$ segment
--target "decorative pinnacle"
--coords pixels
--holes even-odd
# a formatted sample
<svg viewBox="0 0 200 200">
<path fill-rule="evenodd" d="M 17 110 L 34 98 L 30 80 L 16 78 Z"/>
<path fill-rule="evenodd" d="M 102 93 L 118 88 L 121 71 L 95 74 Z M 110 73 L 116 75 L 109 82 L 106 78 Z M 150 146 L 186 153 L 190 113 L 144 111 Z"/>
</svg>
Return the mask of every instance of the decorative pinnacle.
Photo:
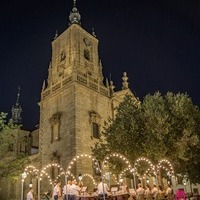
<svg viewBox="0 0 200 200">
<path fill-rule="evenodd" d="M 58 36 L 58 31 L 57 29 L 54 37 L 55 40 Z"/>
<path fill-rule="evenodd" d="M 13 105 L 11 110 L 12 114 L 12 119 L 14 124 L 20 124 L 22 123 L 22 119 L 21 115 L 22 109 L 20 104 L 19 103 L 20 91 L 20 87 L 19 85 L 18 90 L 17 97 L 15 105 Z"/>
<path fill-rule="evenodd" d="M 122 89 L 128 89 L 128 84 L 129 86 L 127 74 L 125 71 L 123 74 L 122 81 L 123 79 L 122 85 Z"/>
<path fill-rule="evenodd" d="M 69 19 L 70 23 L 69 21 L 70 26 L 72 24 L 79 24 L 80 26 L 81 22 L 80 19 L 81 21 L 81 15 L 80 15 L 78 10 L 76 6 L 76 0 L 73 0 L 73 7 L 71 13 L 70 11 Z"/>
<path fill-rule="evenodd" d="M 95 38 L 96 36 L 95 29 L 93 27 L 92 29 L 92 34 Z"/>
<path fill-rule="evenodd" d="M 112 95 L 114 93 L 114 89 L 115 87 L 112 80 L 111 82 L 110 80 L 110 91 Z"/>
<path fill-rule="evenodd" d="M 73 0 L 73 8 L 76 8 L 76 0 Z"/>
<path fill-rule="evenodd" d="M 19 104 L 20 91 L 20 86 L 18 86 L 18 90 L 16 102 L 16 106 L 20 105 Z"/>
</svg>

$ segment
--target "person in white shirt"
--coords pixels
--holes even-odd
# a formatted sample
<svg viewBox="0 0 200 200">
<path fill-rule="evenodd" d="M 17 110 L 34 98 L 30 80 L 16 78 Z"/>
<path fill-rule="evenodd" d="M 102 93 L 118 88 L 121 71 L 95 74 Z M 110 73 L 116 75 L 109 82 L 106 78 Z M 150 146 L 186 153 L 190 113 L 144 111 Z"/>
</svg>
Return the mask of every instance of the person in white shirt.
<svg viewBox="0 0 200 200">
<path fill-rule="evenodd" d="M 69 188 L 70 198 L 70 200 L 76 200 L 76 197 L 79 195 L 80 189 L 76 184 L 76 180 L 74 180 L 73 179 L 72 184 Z"/>
<path fill-rule="evenodd" d="M 151 191 L 154 199 L 157 199 L 158 195 L 158 190 L 155 184 L 154 183 L 153 188 Z"/>
<path fill-rule="evenodd" d="M 162 200 L 163 199 L 165 199 L 165 193 L 161 185 L 159 185 L 158 188 L 159 188 L 158 191 L 158 198 Z"/>
<path fill-rule="evenodd" d="M 145 192 L 145 191 L 141 184 L 138 184 L 138 189 L 136 191 L 137 195 L 144 194 Z"/>
<path fill-rule="evenodd" d="M 167 186 L 166 193 L 165 193 L 167 197 L 168 200 L 172 199 L 172 195 L 173 197 L 172 193 L 172 189 L 170 185 L 168 184 Z"/>
<path fill-rule="evenodd" d="M 98 191 L 98 195 L 99 199 L 103 197 L 103 195 L 107 196 L 108 192 L 110 191 L 106 183 L 103 183 L 103 181 L 101 177 L 100 182 L 97 187 Z"/>
<path fill-rule="evenodd" d="M 34 200 L 33 195 L 33 188 L 30 188 L 29 192 L 27 194 L 27 200 Z"/>
<path fill-rule="evenodd" d="M 70 180 L 66 183 L 68 184 L 64 186 L 63 189 L 64 200 L 68 200 L 66 199 L 70 200 L 70 187 L 72 183 L 72 181 Z M 67 199 L 67 197 L 68 197 L 68 198 Z"/>
<path fill-rule="evenodd" d="M 60 187 L 60 183 L 59 182 L 54 186 L 53 193 L 53 198 L 54 200 L 58 200 L 58 199 L 61 195 Z"/>
<path fill-rule="evenodd" d="M 145 196 L 146 198 L 151 194 L 152 194 L 150 185 L 147 184 L 145 192 Z"/>
</svg>

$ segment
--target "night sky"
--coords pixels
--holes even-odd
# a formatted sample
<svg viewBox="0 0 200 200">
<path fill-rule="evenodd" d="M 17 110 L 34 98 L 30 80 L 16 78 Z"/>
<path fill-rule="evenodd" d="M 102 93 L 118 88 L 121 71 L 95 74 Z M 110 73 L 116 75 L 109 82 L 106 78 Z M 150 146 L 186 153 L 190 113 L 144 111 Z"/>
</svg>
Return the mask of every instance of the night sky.
<svg viewBox="0 0 200 200">
<path fill-rule="evenodd" d="M 111 77 L 117 90 L 121 89 L 121 80 L 122 74 L 125 70 L 128 75 L 131 90 L 142 100 L 148 93 L 152 94 L 158 90 L 164 95 L 167 91 L 187 93 L 196 105 L 200 106 L 200 92 L 199 88 L 200 76 L 200 0 L 158 0 L 77 0 L 77 7 L 82 17 L 82 27 L 90 33 L 94 26 L 99 43 L 99 54 L 103 64 L 104 77 Z M 25 129 L 32 130 L 39 121 L 39 108 L 40 94 L 43 80 L 47 78 L 48 66 L 51 59 L 51 43 L 57 29 L 59 34 L 66 30 L 69 22 L 68 17 L 72 7 L 72 0 L 0 0 L 0 27 L 1 31 L 0 42 L 0 54 L 1 58 L 0 65 L 0 111 L 9 113 L 16 100 L 17 89 L 20 84 L 21 92 L 20 100 L 23 110 L 23 119 Z"/>
</svg>

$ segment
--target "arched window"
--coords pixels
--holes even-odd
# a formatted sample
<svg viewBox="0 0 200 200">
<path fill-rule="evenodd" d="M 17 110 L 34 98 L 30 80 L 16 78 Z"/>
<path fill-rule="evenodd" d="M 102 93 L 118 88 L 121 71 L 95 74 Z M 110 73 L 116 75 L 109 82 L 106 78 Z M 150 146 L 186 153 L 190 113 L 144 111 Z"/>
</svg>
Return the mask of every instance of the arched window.
<svg viewBox="0 0 200 200">
<path fill-rule="evenodd" d="M 100 137 L 100 132 L 101 116 L 99 114 L 94 111 L 90 111 L 89 113 L 90 117 L 91 128 L 92 130 L 91 139 L 96 138 L 94 139 L 99 139 Z"/>
<path fill-rule="evenodd" d="M 99 124 L 95 123 L 95 122 L 92 123 L 93 133 L 93 137 L 97 139 L 99 139 Z"/>
<path fill-rule="evenodd" d="M 61 117 L 60 113 L 57 113 L 53 114 L 50 120 L 51 128 L 51 143 L 55 141 L 60 139 L 60 117 Z"/>
</svg>

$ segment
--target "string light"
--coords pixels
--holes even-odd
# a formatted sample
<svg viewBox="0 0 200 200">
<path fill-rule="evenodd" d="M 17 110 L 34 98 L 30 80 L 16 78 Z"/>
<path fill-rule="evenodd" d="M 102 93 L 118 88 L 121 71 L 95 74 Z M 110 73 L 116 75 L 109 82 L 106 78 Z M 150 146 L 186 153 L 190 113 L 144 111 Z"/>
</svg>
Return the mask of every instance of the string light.
<svg viewBox="0 0 200 200">
<path fill-rule="evenodd" d="M 165 170 L 166 172 L 172 176 L 174 176 L 174 170 L 172 165 L 169 160 L 165 159 L 161 159 L 163 160 L 160 160 L 156 167 L 157 168 L 157 172 L 161 169 Z M 169 167 L 164 166 L 166 165 Z"/>
<path fill-rule="evenodd" d="M 40 176 L 40 181 L 42 181 L 42 177 L 45 176 L 46 176 L 48 180 L 50 185 L 54 184 L 53 183 L 53 181 L 50 176 L 46 171 L 47 170 L 50 168 L 55 167 L 57 167 L 60 171 L 60 172 L 56 178 L 55 180 L 56 180 L 63 174 L 65 174 L 64 169 L 57 163 L 53 163 L 49 164 L 43 167 L 39 176 Z"/>
<path fill-rule="evenodd" d="M 128 168 L 131 169 L 132 169 L 132 167 L 128 159 L 124 156 L 118 153 L 113 153 L 111 154 L 110 154 L 104 158 L 102 166 L 106 166 L 105 165 L 109 160 L 111 158 L 115 157 L 121 159 L 126 165 L 127 163 Z"/>
<path fill-rule="evenodd" d="M 126 168 L 120 173 L 119 177 L 121 178 L 126 171 L 129 171 L 135 174 L 139 175 L 137 169 L 139 166 L 139 162 L 143 162 L 147 163 L 148 167 L 142 176 L 146 176 L 151 172 L 153 172 L 155 176 L 156 174 L 156 170 L 157 172 L 161 169 L 166 171 L 169 175 L 173 177 L 174 175 L 174 170 L 172 164 L 168 161 L 170 160 L 164 159 L 160 160 L 156 166 L 152 164 L 152 163 L 148 158 L 142 157 L 137 159 L 134 164 L 134 167 L 131 166 L 131 164 L 127 158 L 121 154 L 117 153 L 113 153 L 108 155 L 103 159 L 102 166 L 104 168 L 111 158 L 117 158 L 121 160 L 126 166 Z M 70 162 L 65 173 L 64 169 L 57 163 L 52 163 L 45 166 L 39 171 L 37 168 L 32 165 L 28 165 L 24 170 L 24 173 L 26 173 L 26 177 L 24 179 L 29 175 L 32 174 L 36 175 L 36 179 L 37 177 L 41 181 L 44 176 L 46 176 L 49 181 L 50 184 L 54 183 L 53 182 L 50 176 L 47 172 L 48 169 L 52 167 L 56 167 L 61 171 L 55 179 L 55 181 L 59 179 L 62 175 L 65 175 L 66 177 L 71 176 L 75 180 L 75 176 L 71 173 L 70 169 L 71 170 L 75 162 L 79 159 L 88 158 L 93 161 L 94 167 L 97 171 L 102 172 L 100 168 L 98 160 L 94 157 L 90 155 L 86 154 L 76 155 Z M 89 174 L 84 174 L 83 177 L 86 176 L 90 177 L 93 181 L 94 185 L 96 185 L 95 179 Z"/>
<path fill-rule="evenodd" d="M 131 165 L 131 164 L 127 158 L 121 154 L 117 153 L 113 153 L 108 155 L 104 158 L 104 159 L 102 163 L 102 167 L 104 168 L 111 158 L 117 158 L 121 160 L 126 166 L 125 170 L 129 170 L 131 172 L 133 168 Z M 117 178 L 115 178 L 116 183 L 119 184 L 119 182 L 117 182 Z M 104 177 L 106 176 L 104 175 L 103 175 Z"/>
<path fill-rule="evenodd" d="M 84 174 L 82 175 L 83 179 L 85 177 L 90 177 L 92 180 L 94 185 L 96 186 L 97 184 L 93 176 L 89 174 Z"/>
<path fill-rule="evenodd" d="M 138 174 L 137 167 L 138 166 L 140 162 L 144 162 L 148 164 L 149 166 L 145 172 L 144 173 L 145 175 L 149 173 L 149 172 L 153 172 L 154 175 L 156 175 L 156 172 L 155 167 L 149 159 L 144 157 L 140 157 L 142 158 L 139 158 L 135 161 L 134 168 L 135 173 Z"/>
<path fill-rule="evenodd" d="M 75 162 L 76 161 L 81 158 L 81 159 L 85 157 L 86 158 L 88 158 L 93 161 L 94 165 L 94 167 L 95 167 L 97 171 L 101 172 L 101 170 L 99 166 L 99 164 L 96 158 L 90 155 L 86 154 L 82 154 L 80 155 L 75 156 L 71 161 L 70 161 L 68 166 L 67 169 L 66 175 L 67 175 L 71 173 L 70 169 L 71 170 L 73 165 Z"/>
<path fill-rule="evenodd" d="M 132 169 L 126 168 L 119 174 L 119 179 L 123 179 L 121 178 L 123 177 L 125 172 L 130 171 L 128 172 L 132 173 Z"/>
<path fill-rule="evenodd" d="M 31 175 L 36 175 L 36 178 L 38 178 L 39 172 L 39 170 L 35 167 L 32 165 L 27 165 L 29 166 L 25 166 L 27 167 L 25 168 L 23 173 L 27 174 L 26 175 L 23 179 L 26 179 L 24 178 L 28 177 L 29 173 Z"/>
</svg>

